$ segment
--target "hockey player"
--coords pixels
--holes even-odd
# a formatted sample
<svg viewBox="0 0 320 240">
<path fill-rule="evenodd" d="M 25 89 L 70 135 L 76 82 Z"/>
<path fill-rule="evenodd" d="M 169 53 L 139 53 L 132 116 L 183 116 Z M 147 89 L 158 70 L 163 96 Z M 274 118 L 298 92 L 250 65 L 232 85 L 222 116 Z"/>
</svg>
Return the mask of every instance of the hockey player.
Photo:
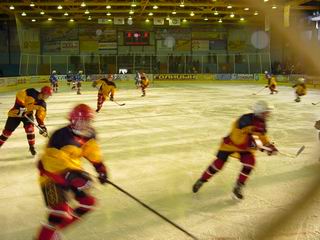
<svg viewBox="0 0 320 240">
<path fill-rule="evenodd" d="M 135 81 L 135 85 L 137 89 L 140 87 L 141 76 L 140 75 L 139 71 L 136 71 Z"/>
<path fill-rule="evenodd" d="M 140 84 L 140 85 L 142 93 L 141 97 L 144 97 L 146 94 L 145 90 L 149 85 L 149 80 L 145 74 L 146 73 L 141 72 L 143 73 L 140 73 L 140 79 L 141 77 Z"/>
<path fill-rule="evenodd" d="M 84 79 L 83 71 L 81 70 L 74 76 L 74 80 L 72 89 L 76 89 L 77 90 L 77 94 L 80 95 L 81 93 L 81 83 Z"/>
<path fill-rule="evenodd" d="M 74 74 L 73 76 L 72 71 L 68 71 L 67 75 L 66 76 L 67 84 L 69 87 L 72 81 L 73 83 L 74 78 Z"/>
<path fill-rule="evenodd" d="M 34 127 L 33 123 L 29 122 L 25 116 L 27 116 L 32 120 L 34 119 L 33 115 L 33 111 L 36 110 L 35 116 L 39 126 L 42 130 L 39 131 L 40 134 L 46 136 L 47 132 L 44 122 L 46 115 L 46 104 L 45 100 L 49 98 L 52 94 L 52 89 L 48 86 L 42 87 L 40 92 L 33 88 L 26 89 L 21 91 L 17 92 L 14 106 L 10 109 L 8 113 L 8 117 L 3 131 L 0 137 L 0 148 L 11 135 L 19 125 L 22 121 L 26 133 L 29 146 L 29 150 L 33 156 L 36 154 L 35 146 L 35 140 Z"/>
<path fill-rule="evenodd" d="M 116 84 L 113 81 L 113 76 L 112 74 L 108 74 L 107 78 L 102 78 L 97 80 L 93 82 L 92 86 L 94 87 L 100 86 L 98 93 L 97 106 L 96 112 L 99 112 L 102 107 L 103 104 L 107 97 L 108 97 L 110 101 L 113 101 L 116 88 Z"/>
<path fill-rule="evenodd" d="M 238 154 L 241 162 L 243 166 L 233 191 L 234 197 L 238 199 L 243 199 L 243 195 L 242 190 L 251 172 L 255 165 L 255 158 L 254 153 L 257 147 L 255 140 L 256 137 L 265 146 L 269 148 L 268 155 L 276 154 L 278 150 L 269 140 L 267 136 L 266 121 L 272 109 L 265 101 L 258 101 L 253 107 L 253 113 L 245 114 L 235 121 L 230 134 L 222 139 L 222 142 L 218 151 L 216 160 L 211 164 L 193 186 L 193 192 L 197 193 L 204 183 L 205 183 L 215 174 L 221 170 L 228 159 L 230 155 Z"/>
<path fill-rule="evenodd" d="M 296 93 L 296 97 L 295 101 L 300 103 L 301 99 L 300 97 L 306 95 L 307 91 L 307 88 L 305 83 L 305 79 L 301 77 L 302 78 L 298 78 L 297 83 L 291 87 L 296 88 L 295 95 Z"/>
<path fill-rule="evenodd" d="M 50 138 L 45 150 L 38 163 L 38 167 L 40 175 L 39 181 L 47 208 L 48 212 L 48 222 L 43 224 L 37 237 L 38 240 L 54 240 L 59 239 L 59 232 L 79 220 L 94 208 L 96 200 L 90 193 L 90 189 L 92 185 L 92 180 L 89 174 L 83 168 L 81 162 L 82 157 L 88 160 L 93 166 L 98 174 L 98 178 L 101 184 L 107 183 L 107 173 L 106 168 L 102 160 L 102 154 L 98 143 L 97 143 L 95 131 L 92 126 L 92 122 L 94 117 L 94 112 L 87 104 L 80 104 L 73 108 L 69 115 L 69 125 L 58 129 Z M 79 204 L 77 207 L 73 208 L 68 204 L 68 192 L 72 192 L 75 199 Z"/>
<path fill-rule="evenodd" d="M 277 88 L 277 84 L 276 77 L 273 75 L 269 75 L 269 73 L 267 78 L 268 82 L 268 85 L 265 87 L 268 87 L 270 91 L 270 94 L 278 93 L 278 90 L 275 88 Z"/>
<path fill-rule="evenodd" d="M 56 71 L 57 70 L 53 70 L 51 75 L 50 76 L 49 80 L 51 84 L 52 88 L 54 92 L 58 92 L 58 77 Z"/>
</svg>

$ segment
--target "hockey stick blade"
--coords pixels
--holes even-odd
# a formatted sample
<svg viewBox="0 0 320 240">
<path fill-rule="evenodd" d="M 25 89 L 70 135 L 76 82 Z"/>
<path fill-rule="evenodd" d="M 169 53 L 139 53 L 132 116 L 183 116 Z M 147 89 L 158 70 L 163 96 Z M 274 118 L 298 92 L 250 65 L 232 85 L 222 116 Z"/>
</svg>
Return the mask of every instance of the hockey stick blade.
<svg viewBox="0 0 320 240">
<path fill-rule="evenodd" d="M 312 105 L 318 105 L 320 102 L 316 102 L 318 103 L 312 103 Z"/>
<path fill-rule="evenodd" d="M 296 156 L 297 157 L 298 156 L 304 151 L 305 147 L 304 145 L 297 151 Z"/>
<path fill-rule="evenodd" d="M 119 103 L 115 101 L 112 101 L 115 103 L 120 106 L 123 106 L 127 104 L 124 103 Z"/>
</svg>

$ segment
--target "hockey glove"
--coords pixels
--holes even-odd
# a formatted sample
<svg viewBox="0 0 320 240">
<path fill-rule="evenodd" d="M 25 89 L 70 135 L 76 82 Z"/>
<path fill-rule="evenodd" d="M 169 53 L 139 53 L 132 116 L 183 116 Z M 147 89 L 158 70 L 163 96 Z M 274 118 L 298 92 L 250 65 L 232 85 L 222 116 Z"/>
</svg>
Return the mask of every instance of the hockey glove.
<svg viewBox="0 0 320 240">
<path fill-rule="evenodd" d="M 18 116 L 21 117 L 23 117 L 26 113 L 26 108 L 19 108 Z"/>
<path fill-rule="evenodd" d="M 114 99 L 113 95 L 112 97 L 111 95 L 109 98 L 110 101 L 113 101 Z"/>
<path fill-rule="evenodd" d="M 265 146 L 271 150 L 266 151 L 268 152 L 267 153 L 269 156 L 274 155 L 276 155 L 278 151 L 278 150 L 274 145 L 270 143 L 271 144 L 269 144 Z"/>
<path fill-rule="evenodd" d="M 101 184 L 104 184 L 108 182 L 108 177 L 105 165 L 102 163 L 97 163 L 95 164 L 94 165 L 94 166 L 98 174 L 98 178 Z"/>
<path fill-rule="evenodd" d="M 48 133 L 47 129 L 45 125 L 39 125 L 40 130 L 39 128 L 39 134 L 45 137 L 48 137 Z"/>
<path fill-rule="evenodd" d="M 320 120 L 318 120 L 317 122 L 316 120 L 314 127 L 319 130 L 320 130 Z"/>
</svg>

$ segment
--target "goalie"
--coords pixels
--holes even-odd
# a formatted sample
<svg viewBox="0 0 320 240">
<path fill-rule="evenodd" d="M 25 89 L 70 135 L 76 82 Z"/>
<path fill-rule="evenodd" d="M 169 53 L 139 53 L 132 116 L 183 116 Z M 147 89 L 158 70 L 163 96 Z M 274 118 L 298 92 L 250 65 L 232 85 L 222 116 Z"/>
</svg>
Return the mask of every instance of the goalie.
<svg viewBox="0 0 320 240">
<path fill-rule="evenodd" d="M 97 80 L 93 82 L 92 86 L 95 87 L 100 86 L 98 93 L 97 106 L 96 112 L 98 113 L 101 109 L 103 104 L 107 97 L 111 101 L 113 101 L 116 88 L 116 84 L 113 81 L 113 76 L 112 74 L 108 74 L 107 78 L 102 78 Z"/>
<path fill-rule="evenodd" d="M 233 190 L 234 197 L 238 199 L 243 199 L 243 195 L 242 190 L 251 172 L 255 165 L 255 158 L 254 153 L 257 149 L 257 145 L 254 138 L 255 136 L 270 150 L 267 151 L 268 155 L 272 155 L 278 152 L 277 148 L 270 142 L 267 136 L 266 121 L 269 116 L 271 111 L 273 108 L 264 101 L 258 101 L 253 107 L 253 113 L 244 114 L 238 119 L 234 123 L 230 134 L 222 139 L 222 142 L 218 151 L 216 160 L 211 164 L 193 186 L 193 191 L 194 193 L 198 192 L 202 185 L 208 181 L 212 176 L 220 171 L 230 156 L 236 154 L 240 156 L 239 158 L 243 166 Z"/>
</svg>

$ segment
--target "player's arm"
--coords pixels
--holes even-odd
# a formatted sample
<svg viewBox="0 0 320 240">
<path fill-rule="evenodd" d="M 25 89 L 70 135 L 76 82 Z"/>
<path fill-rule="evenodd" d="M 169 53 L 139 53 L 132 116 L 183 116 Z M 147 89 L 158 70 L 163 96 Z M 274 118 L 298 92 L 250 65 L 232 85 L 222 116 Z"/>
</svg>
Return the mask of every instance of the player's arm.
<svg viewBox="0 0 320 240">
<path fill-rule="evenodd" d="M 83 147 L 83 157 L 85 157 L 94 167 L 98 174 L 98 178 L 101 184 L 103 184 L 107 182 L 107 178 L 108 178 L 107 174 L 107 170 L 106 167 L 102 161 L 102 155 L 100 147 L 97 142 L 95 138 L 91 138 L 88 142 L 87 141 Z"/>
<path fill-rule="evenodd" d="M 43 101 L 42 101 L 36 105 L 34 105 L 34 110 L 36 110 L 35 116 L 38 124 L 41 129 L 40 131 L 39 129 L 39 134 L 44 135 L 42 136 L 47 136 L 48 132 L 46 127 L 44 121 L 46 117 L 46 103 Z"/>
</svg>

